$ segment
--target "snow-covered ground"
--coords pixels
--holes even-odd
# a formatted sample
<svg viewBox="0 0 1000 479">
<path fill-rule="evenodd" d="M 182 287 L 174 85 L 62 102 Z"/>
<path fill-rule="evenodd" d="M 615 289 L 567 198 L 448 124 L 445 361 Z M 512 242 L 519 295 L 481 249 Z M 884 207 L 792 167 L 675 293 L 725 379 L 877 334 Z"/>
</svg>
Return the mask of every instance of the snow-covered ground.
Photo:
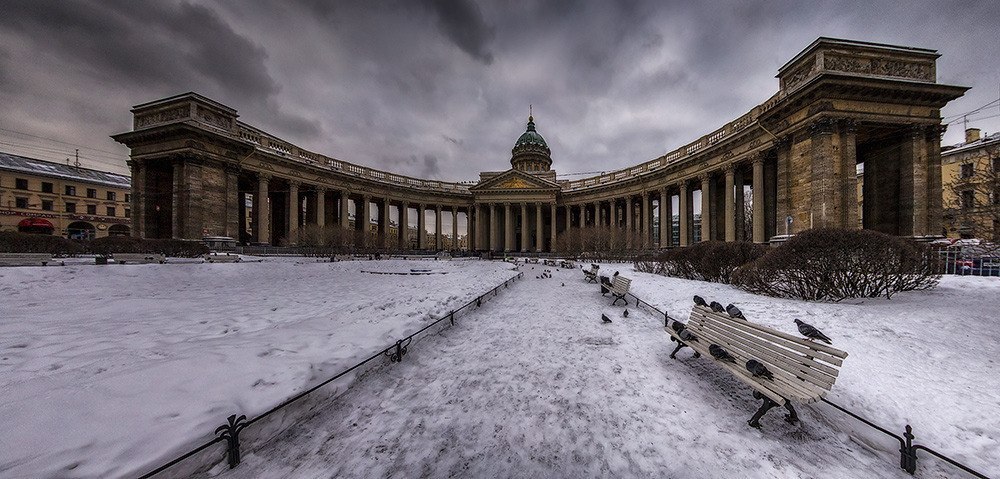
<svg viewBox="0 0 1000 479">
<path fill-rule="evenodd" d="M 704 358 L 695 360 L 687 349 L 673 361 L 661 317 L 630 304 L 628 318 L 577 271 L 554 271 L 551 279 L 536 278 L 545 266 L 524 264 L 525 277 L 451 327 L 412 345 L 402 363 L 371 368 L 334 400 L 317 401 L 259 428 L 282 432 L 272 438 L 248 428 L 242 465 L 230 472 L 223 462 L 202 475 L 218 477 L 791 477 L 910 477 L 898 468 L 898 445 L 825 404 L 800 407 L 801 424 L 789 426 L 778 409 L 764 417 L 761 431 L 745 425 L 758 406 L 749 389 Z M 224 416 L 237 412 L 253 415 L 366 356 L 515 274 L 507 264 L 478 261 L 371 261 L 328 264 L 286 259 L 235 265 L 168 265 L 0 269 L 0 405 L 0 477 L 107 477 L 136 475 L 205 440 Z M 641 298 L 685 320 L 694 294 L 739 306 L 749 319 L 795 334 L 794 317 L 816 325 L 849 354 L 829 398 L 899 433 L 908 422 L 921 442 L 994 477 L 1000 476 L 1000 380 L 995 372 L 1000 351 L 1000 324 L 993 313 L 1000 290 L 999 278 L 946 277 L 935 291 L 902 293 L 890 300 L 813 303 L 753 296 L 727 286 L 641 274 L 621 264 L 601 267 L 633 277 L 632 290 Z M 961 473 L 922 453 L 917 477 L 961 477 Z M 218 444 L 194 461 L 221 460 L 222 446 Z M 368 274 L 359 272 L 408 273 L 412 269 L 430 269 L 429 275 Z M 615 322 L 603 325 L 602 312 Z"/>
<path fill-rule="evenodd" d="M 0 446 L 0 477 L 125 477 L 139 474 L 202 442 L 231 413 L 243 413 L 251 417 L 368 356 L 515 275 L 509 264 L 478 261 L 355 261 L 319 264 L 315 260 L 282 258 L 259 263 L 130 265 L 0 268 Z M 360 273 L 361 269 L 401 273 L 416 269 L 445 274 L 387 275 Z"/>
</svg>

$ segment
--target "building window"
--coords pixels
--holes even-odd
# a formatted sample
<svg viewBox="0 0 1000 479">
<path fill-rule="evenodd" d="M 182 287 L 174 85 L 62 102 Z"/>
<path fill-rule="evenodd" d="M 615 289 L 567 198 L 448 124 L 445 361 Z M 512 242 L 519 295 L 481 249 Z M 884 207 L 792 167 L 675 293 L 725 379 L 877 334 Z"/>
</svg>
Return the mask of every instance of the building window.
<svg viewBox="0 0 1000 479">
<path fill-rule="evenodd" d="M 961 192 L 962 204 L 962 208 L 974 208 L 974 192 L 971 190 L 966 190 Z"/>
<path fill-rule="evenodd" d="M 16 208 L 19 208 L 24 209 L 28 208 L 28 198 L 24 197 L 16 197 L 15 200 L 15 204 Z"/>
<path fill-rule="evenodd" d="M 107 194 L 107 200 L 111 201 L 115 201 L 116 199 L 116 192 L 112 191 L 108 191 Z"/>
<path fill-rule="evenodd" d="M 87 191 L 87 198 L 97 198 L 97 191 L 96 189 L 88 188 Z"/>
<path fill-rule="evenodd" d="M 76 190 L 75 186 L 66 185 L 65 188 L 65 195 L 70 196 L 76 196 Z"/>
<path fill-rule="evenodd" d="M 961 178 L 971 178 L 974 174 L 974 165 L 971 163 L 961 164 Z"/>
<path fill-rule="evenodd" d="M 95 205 L 87 205 L 87 214 L 92 215 L 96 215 L 97 213 L 97 206 Z"/>
<path fill-rule="evenodd" d="M 127 208 L 125 209 L 124 210 L 124 217 L 126 218 L 130 218 L 131 216 L 130 214 L 131 210 Z"/>
<path fill-rule="evenodd" d="M 16 178 L 15 183 L 15 188 L 21 190 L 27 190 L 28 188 L 28 180 L 23 178 Z"/>
<path fill-rule="evenodd" d="M 127 202 L 131 202 L 131 194 L 129 193 L 125 193 L 124 197 L 124 201 Z"/>
<path fill-rule="evenodd" d="M 66 204 L 65 202 L 65 211 L 68 213 L 76 213 L 76 203 L 71 203 L 67 202 Z"/>
<path fill-rule="evenodd" d="M 54 204 L 52 200 L 42 200 L 41 204 L 42 210 L 49 211 L 53 211 L 54 207 Z"/>
<path fill-rule="evenodd" d="M 108 216 L 112 216 L 112 217 L 116 215 L 116 208 L 114 207 L 107 207 L 106 210 L 106 215 Z"/>
<path fill-rule="evenodd" d="M 992 165 L 993 173 L 996 175 L 1000 175 L 1000 157 L 996 157 L 992 159 Z"/>
<path fill-rule="evenodd" d="M 44 193 L 53 193 L 53 183 L 47 182 L 42 182 L 41 185 L 41 191 Z"/>
</svg>

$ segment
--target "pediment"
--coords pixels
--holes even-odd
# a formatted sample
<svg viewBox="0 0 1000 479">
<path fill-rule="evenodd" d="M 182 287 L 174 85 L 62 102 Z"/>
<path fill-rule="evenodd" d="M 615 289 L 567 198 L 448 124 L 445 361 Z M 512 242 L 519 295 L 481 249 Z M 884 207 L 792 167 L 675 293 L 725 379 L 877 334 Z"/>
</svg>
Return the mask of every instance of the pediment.
<svg viewBox="0 0 1000 479">
<path fill-rule="evenodd" d="M 510 169 L 494 177 L 488 179 L 470 188 L 471 191 L 491 191 L 500 190 L 507 191 L 514 190 L 523 191 L 560 189 L 557 184 L 549 181 L 521 171 Z"/>
</svg>

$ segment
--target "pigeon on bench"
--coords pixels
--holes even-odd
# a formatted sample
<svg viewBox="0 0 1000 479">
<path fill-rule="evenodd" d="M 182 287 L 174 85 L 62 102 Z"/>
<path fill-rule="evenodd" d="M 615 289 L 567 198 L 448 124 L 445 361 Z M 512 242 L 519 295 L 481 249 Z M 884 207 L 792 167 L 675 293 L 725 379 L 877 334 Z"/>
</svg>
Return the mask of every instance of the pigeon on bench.
<svg viewBox="0 0 1000 479">
<path fill-rule="evenodd" d="M 713 312 L 719 313 L 724 312 L 726 311 L 721 304 L 716 301 L 712 301 L 710 305 L 710 309 L 711 308 Z"/>
<path fill-rule="evenodd" d="M 798 332 L 810 340 L 820 340 L 832 345 L 832 341 L 828 337 L 815 327 L 798 319 L 794 320 L 798 328 Z"/>
<path fill-rule="evenodd" d="M 602 315 L 602 319 L 603 323 L 612 323 L 612 321 L 607 315 L 603 314 Z"/>
<path fill-rule="evenodd" d="M 726 312 L 733 318 L 739 319 L 746 320 L 745 316 L 743 314 L 740 309 L 733 304 L 729 304 L 726 308 Z"/>
<path fill-rule="evenodd" d="M 717 360 L 722 361 L 727 361 L 735 364 L 736 362 L 734 357 L 723 348 L 715 344 L 711 344 L 709 347 L 709 351 L 712 356 Z"/>
<path fill-rule="evenodd" d="M 671 323 L 670 327 L 674 330 L 683 341 L 698 342 L 697 337 L 688 330 L 686 328 L 685 324 L 675 320 Z M 670 359 L 676 359 L 675 354 L 681 349 L 687 345 L 680 341 L 674 350 L 670 355 Z M 694 358 L 700 357 L 700 353 L 695 350 Z M 670 336 L 671 341 L 677 341 L 673 336 Z"/>
<path fill-rule="evenodd" d="M 705 300 L 701 297 L 697 295 L 695 295 L 693 299 L 696 306 L 707 306 L 707 304 Z"/>
<path fill-rule="evenodd" d="M 678 334 L 682 341 L 689 342 L 698 342 L 698 337 L 692 333 L 686 327 L 679 331 Z"/>
<path fill-rule="evenodd" d="M 758 361 L 754 359 L 749 359 L 746 364 L 746 369 L 755 377 L 762 377 L 773 381 L 773 374 L 767 369 L 765 365 Z"/>
</svg>

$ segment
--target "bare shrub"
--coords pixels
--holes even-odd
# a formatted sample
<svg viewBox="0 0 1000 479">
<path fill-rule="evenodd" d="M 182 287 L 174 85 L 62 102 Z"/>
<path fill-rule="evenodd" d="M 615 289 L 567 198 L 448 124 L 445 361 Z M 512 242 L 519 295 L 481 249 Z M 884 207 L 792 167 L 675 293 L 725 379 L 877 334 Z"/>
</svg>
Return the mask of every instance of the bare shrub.
<svg viewBox="0 0 1000 479">
<path fill-rule="evenodd" d="M 62 237 L 42 234 L 33 234 L 9 231 L 0 232 L 0 252 L 9 253 L 47 253 L 60 256 L 74 255 L 83 252 L 84 248 L 81 244 Z"/>
<path fill-rule="evenodd" d="M 752 293 L 809 300 L 838 301 L 849 298 L 891 297 L 895 292 L 933 288 L 940 279 L 937 256 L 929 249 L 906 239 L 867 230 L 852 230 L 825 228 L 809 230 L 793 237 L 781 247 L 772 250 L 755 261 L 742 267 L 733 274 L 733 284 Z"/>
<path fill-rule="evenodd" d="M 729 242 L 709 241 L 686 247 L 666 250 L 654 255 L 647 255 L 637 258 L 635 264 L 636 270 L 693 280 L 701 280 L 724 283 L 730 283 L 732 275 L 738 268 L 764 255 L 768 247 L 750 242 Z"/>
</svg>

